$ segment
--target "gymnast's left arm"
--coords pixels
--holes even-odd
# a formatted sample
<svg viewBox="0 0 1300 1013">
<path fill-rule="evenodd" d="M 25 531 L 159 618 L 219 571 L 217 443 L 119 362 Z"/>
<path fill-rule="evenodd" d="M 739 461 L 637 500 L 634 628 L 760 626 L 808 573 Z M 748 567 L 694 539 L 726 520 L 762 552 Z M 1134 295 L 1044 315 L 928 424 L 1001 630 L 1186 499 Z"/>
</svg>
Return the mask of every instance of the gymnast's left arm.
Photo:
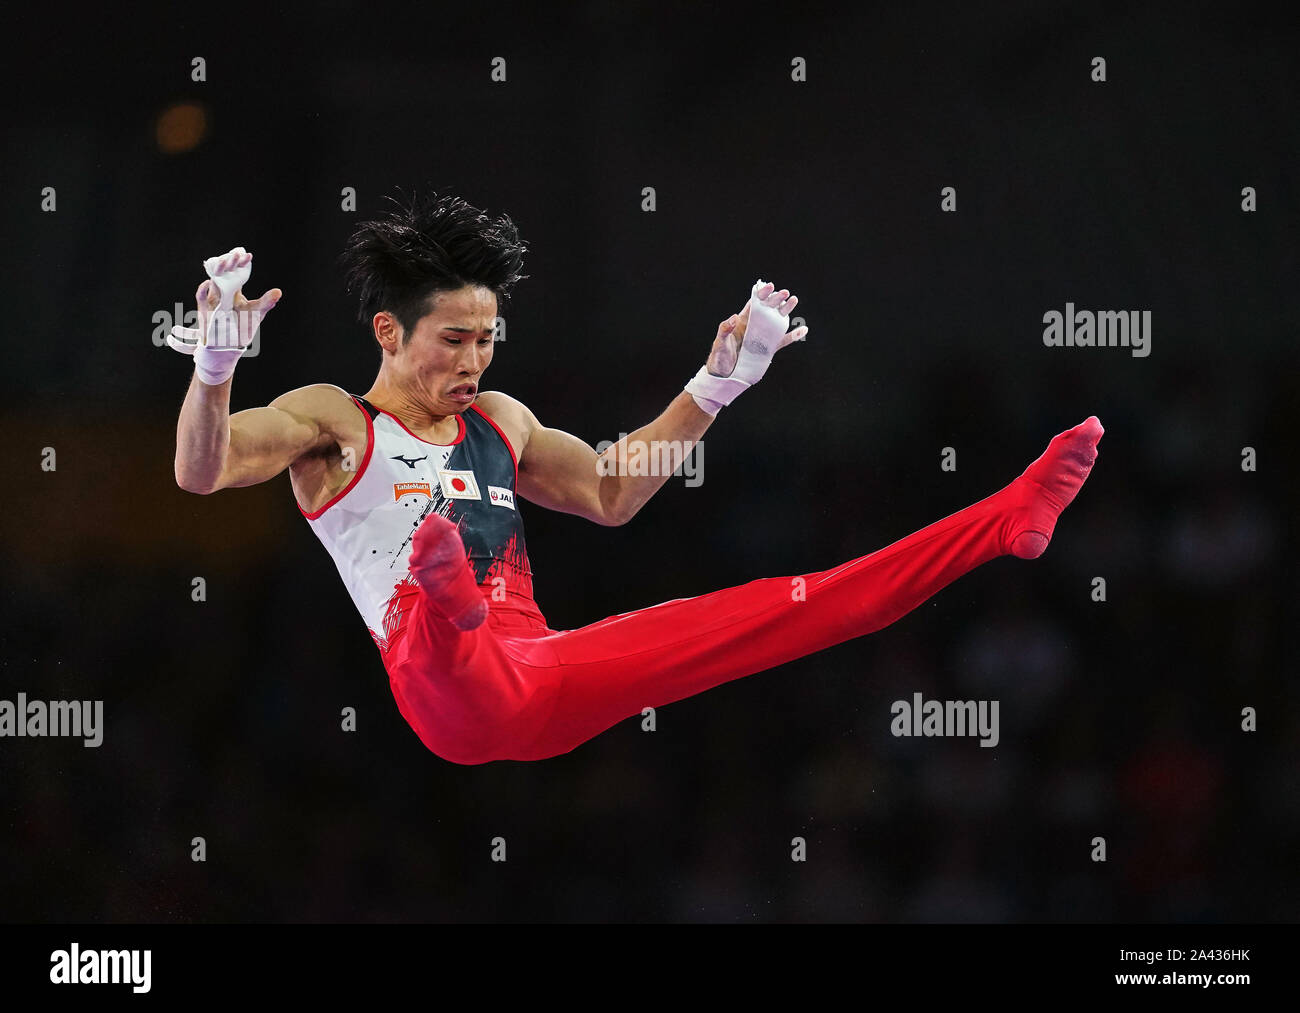
<svg viewBox="0 0 1300 1013">
<path fill-rule="evenodd" d="M 624 524 L 661 488 L 712 423 L 714 417 L 701 410 L 690 395 L 683 390 L 658 418 L 599 453 L 575 435 L 542 425 L 527 407 L 509 398 L 528 434 L 519 456 L 517 490 L 522 498 L 546 508 L 581 516 L 605 527 Z M 649 453 L 656 455 L 652 464 Z"/>
<path fill-rule="evenodd" d="M 790 313 L 798 298 L 759 280 L 743 310 L 720 323 L 708 361 L 700 372 L 654 421 L 617 441 L 599 454 L 576 436 L 543 426 L 526 406 L 512 399 L 505 399 L 529 433 L 518 463 L 518 492 L 523 498 L 550 509 L 579 515 L 605 526 L 625 525 L 665 483 L 698 443 L 722 407 L 760 378 L 777 350 L 807 335 L 806 325 L 786 333 Z"/>
</svg>

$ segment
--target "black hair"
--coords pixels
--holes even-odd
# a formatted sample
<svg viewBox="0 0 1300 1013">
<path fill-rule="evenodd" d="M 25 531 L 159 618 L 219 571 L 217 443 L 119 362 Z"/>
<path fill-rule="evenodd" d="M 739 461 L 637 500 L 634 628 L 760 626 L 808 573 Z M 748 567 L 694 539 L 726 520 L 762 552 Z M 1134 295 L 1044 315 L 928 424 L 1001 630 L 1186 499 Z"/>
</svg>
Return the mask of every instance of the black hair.
<svg viewBox="0 0 1300 1013">
<path fill-rule="evenodd" d="M 485 286 L 497 296 L 499 314 L 504 310 L 515 284 L 527 276 L 520 273 L 527 244 L 519 239 L 515 224 L 504 214 L 495 219 L 458 197 L 430 193 L 425 197 L 414 195 L 405 200 L 390 196 L 385 198 L 393 207 L 379 219 L 361 223 L 352 233 L 341 256 L 348 291 L 360 299 L 358 319 L 368 326 L 377 312 L 390 311 L 404 329 L 403 344 L 408 343 L 419 320 L 429 311 L 428 297 L 444 291 L 454 291 L 468 284 Z"/>
</svg>

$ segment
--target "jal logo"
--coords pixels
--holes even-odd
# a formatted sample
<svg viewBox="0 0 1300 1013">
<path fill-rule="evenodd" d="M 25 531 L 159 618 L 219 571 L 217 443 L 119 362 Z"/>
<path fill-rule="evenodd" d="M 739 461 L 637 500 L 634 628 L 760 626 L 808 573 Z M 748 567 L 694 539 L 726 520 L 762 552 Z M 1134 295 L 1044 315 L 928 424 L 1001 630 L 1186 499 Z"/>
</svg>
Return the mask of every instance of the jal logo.
<svg viewBox="0 0 1300 1013">
<path fill-rule="evenodd" d="M 482 498 L 472 471 L 466 470 L 439 470 L 438 474 L 441 488 L 444 495 L 449 499 L 463 499 L 478 500 Z"/>
<path fill-rule="evenodd" d="M 509 489 L 490 485 L 488 486 L 489 500 L 492 505 L 507 507 L 511 509 L 515 509 L 514 500 L 514 493 Z"/>
<path fill-rule="evenodd" d="M 395 500 L 400 500 L 404 495 L 411 494 L 418 494 L 431 498 L 431 487 L 429 483 L 425 482 L 409 482 L 405 483 L 396 483 L 393 487 Z"/>
</svg>

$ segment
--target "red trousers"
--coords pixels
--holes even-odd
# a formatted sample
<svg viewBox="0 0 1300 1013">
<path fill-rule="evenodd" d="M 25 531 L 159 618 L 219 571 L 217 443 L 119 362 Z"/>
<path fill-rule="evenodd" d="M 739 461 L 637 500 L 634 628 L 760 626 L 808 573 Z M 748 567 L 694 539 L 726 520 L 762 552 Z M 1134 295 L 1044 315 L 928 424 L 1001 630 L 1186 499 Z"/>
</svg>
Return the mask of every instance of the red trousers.
<svg viewBox="0 0 1300 1013">
<path fill-rule="evenodd" d="M 497 760 L 537 760 L 565 753 L 626 718 L 878 630 L 905 615 L 962 574 L 1007 551 L 1014 533 L 1002 491 L 880 550 L 818 573 L 763 579 L 614 616 L 575 630 L 552 631 L 531 599 L 491 602 L 490 587 L 482 587 L 491 609 L 486 623 L 471 632 L 460 632 L 430 607 L 424 591 L 412 582 L 384 661 L 400 712 L 430 750 L 452 763 L 477 764 Z"/>
</svg>

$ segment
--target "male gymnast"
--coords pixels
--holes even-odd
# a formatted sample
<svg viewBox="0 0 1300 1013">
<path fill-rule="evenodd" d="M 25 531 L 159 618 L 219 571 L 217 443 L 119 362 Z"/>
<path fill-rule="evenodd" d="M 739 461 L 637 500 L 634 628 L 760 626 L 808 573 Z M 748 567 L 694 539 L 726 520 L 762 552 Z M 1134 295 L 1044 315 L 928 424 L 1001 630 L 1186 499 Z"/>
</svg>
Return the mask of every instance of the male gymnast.
<svg viewBox="0 0 1300 1013">
<path fill-rule="evenodd" d="M 198 287 L 198 328 L 175 328 L 167 343 L 194 358 L 195 371 L 178 422 L 175 474 L 179 487 L 200 494 L 265 482 L 287 469 L 299 510 L 330 554 L 380 653 L 399 711 L 429 750 L 455 764 L 539 760 L 565 753 L 624 719 L 886 627 L 976 566 L 1002 555 L 1036 559 L 1046 549 L 1060 513 L 1073 500 L 1090 472 L 1103 429 L 1095 416 L 1053 438 L 1043 455 L 1001 491 L 871 554 L 804 576 L 800 595 L 793 577 L 763 578 L 689 599 L 677 599 L 565 631 L 551 630 L 535 601 L 518 499 L 615 527 L 629 522 L 681 462 L 640 475 L 621 465 L 632 446 L 691 448 L 723 408 L 762 377 L 777 350 L 806 336 L 807 326 L 786 333 L 797 297 L 760 279 L 742 310 L 721 322 L 706 362 L 658 418 L 599 454 L 578 437 L 543 425 L 528 407 L 505 393 L 480 389 L 494 354 L 495 324 L 518 281 L 526 248 L 508 215 L 493 219 L 459 198 L 434 196 L 402 203 L 353 231 L 342 258 L 349 288 L 383 356 L 378 375 L 363 397 L 326 383 L 300 387 L 262 406 L 229 414 L 232 372 L 263 318 L 282 296 L 276 287 L 251 302 L 242 294 L 253 256 L 240 248 L 204 262 L 210 278 Z"/>
</svg>

